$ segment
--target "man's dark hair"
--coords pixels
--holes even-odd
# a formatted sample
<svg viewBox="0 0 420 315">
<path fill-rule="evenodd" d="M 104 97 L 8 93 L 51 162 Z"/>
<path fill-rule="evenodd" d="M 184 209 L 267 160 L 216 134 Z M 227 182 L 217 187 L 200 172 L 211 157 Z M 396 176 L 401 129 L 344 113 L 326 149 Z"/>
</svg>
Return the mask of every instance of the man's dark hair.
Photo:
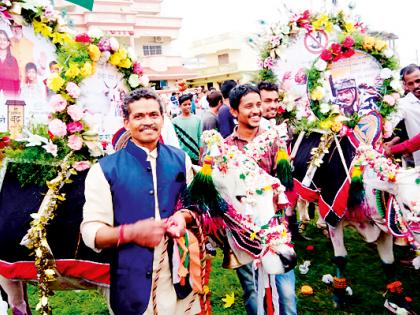
<svg viewBox="0 0 420 315">
<path fill-rule="evenodd" d="M 176 94 L 176 92 L 172 92 L 172 96 L 175 96 Z"/>
<path fill-rule="evenodd" d="M 232 109 L 238 110 L 241 98 L 245 96 L 250 93 L 256 93 L 260 95 L 258 88 L 250 84 L 242 84 L 244 85 L 239 85 L 233 88 L 230 93 L 229 96 L 230 105 Z"/>
<path fill-rule="evenodd" d="M 188 100 L 192 100 L 193 96 L 191 93 L 187 93 L 189 94 L 184 94 L 179 97 L 178 100 L 180 106 L 183 102 L 184 102 Z"/>
<path fill-rule="evenodd" d="M 415 64 L 409 64 L 409 65 L 405 67 L 400 70 L 400 76 L 403 81 L 404 79 L 404 77 L 411 74 L 417 70 L 419 70 L 419 66 L 418 66 Z"/>
<path fill-rule="evenodd" d="M 225 99 L 229 98 L 229 94 L 234 87 L 237 86 L 237 82 L 233 80 L 227 80 L 223 82 L 220 89 L 222 94 Z"/>
<path fill-rule="evenodd" d="M 130 104 L 141 99 L 152 99 L 157 101 L 159 105 L 159 110 L 162 115 L 163 115 L 163 109 L 161 101 L 159 97 L 153 91 L 149 89 L 145 89 L 141 88 L 142 89 L 137 89 L 131 92 L 125 96 L 123 106 L 122 105 L 123 115 L 124 119 L 128 119 L 130 112 Z"/>
<path fill-rule="evenodd" d="M 278 85 L 274 83 L 267 81 L 261 81 L 257 86 L 260 91 L 262 90 L 269 91 L 274 91 L 278 92 Z"/>
<path fill-rule="evenodd" d="M 212 91 L 208 96 L 207 94 L 207 100 L 209 104 L 209 107 L 213 108 L 217 106 L 221 100 L 222 101 L 223 101 L 223 97 L 221 92 L 214 90 L 216 91 Z"/>
<path fill-rule="evenodd" d="M 49 68 L 51 68 L 51 66 L 59 64 L 57 62 L 53 60 L 53 62 L 52 60 L 49 64 Z"/>
</svg>

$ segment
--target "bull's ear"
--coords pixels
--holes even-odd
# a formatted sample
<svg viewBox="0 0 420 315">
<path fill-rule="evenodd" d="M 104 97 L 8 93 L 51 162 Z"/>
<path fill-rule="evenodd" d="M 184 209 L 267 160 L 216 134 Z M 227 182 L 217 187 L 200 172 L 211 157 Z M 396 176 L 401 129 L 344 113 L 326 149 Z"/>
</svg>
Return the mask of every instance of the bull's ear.
<svg viewBox="0 0 420 315">
<path fill-rule="evenodd" d="M 192 168 L 194 176 L 201 171 L 202 167 L 203 166 L 194 165 L 193 163 Z"/>
</svg>

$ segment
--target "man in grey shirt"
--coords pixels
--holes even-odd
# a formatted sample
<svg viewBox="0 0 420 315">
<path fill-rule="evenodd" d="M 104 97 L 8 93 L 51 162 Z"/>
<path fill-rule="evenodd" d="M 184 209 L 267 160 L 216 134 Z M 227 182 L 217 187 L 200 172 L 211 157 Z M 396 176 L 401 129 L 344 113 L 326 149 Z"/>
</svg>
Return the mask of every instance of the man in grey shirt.
<svg viewBox="0 0 420 315">
<path fill-rule="evenodd" d="M 209 104 L 209 109 L 203 114 L 202 119 L 202 131 L 214 129 L 219 130 L 218 117 L 218 112 L 223 103 L 223 97 L 221 92 L 214 90 L 208 95 L 207 96 L 207 100 Z"/>
</svg>

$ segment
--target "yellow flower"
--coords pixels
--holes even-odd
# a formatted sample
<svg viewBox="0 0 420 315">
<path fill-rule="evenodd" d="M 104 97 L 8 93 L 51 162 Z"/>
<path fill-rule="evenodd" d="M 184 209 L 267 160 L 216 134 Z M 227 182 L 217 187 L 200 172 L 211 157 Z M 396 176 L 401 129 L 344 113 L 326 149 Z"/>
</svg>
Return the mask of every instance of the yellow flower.
<svg viewBox="0 0 420 315">
<path fill-rule="evenodd" d="M 67 42 L 68 39 L 65 37 L 68 37 L 68 35 L 64 33 L 54 32 L 51 37 L 52 41 L 54 44 L 58 43 L 62 45 L 63 43 Z"/>
<path fill-rule="evenodd" d="M 34 32 L 37 33 L 41 33 L 44 37 L 48 37 L 47 38 L 52 36 L 52 28 L 45 24 L 45 23 L 37 21 L 34 19 L 32 22 L 32 23 L 34 27 Z"/>
<path fill-rule="evenodd" d="M 70 68 L 65 72 L 65 76 L 70 79 L 71 79 L 79 75 L 80 74 L 80 70 L 77 64 L 72 64 L 68 67 Z"/>
<path fill-rule="evenodd" d="M 130 68 L 132 64 L 131 60 L 127 58 L 126 58 L 122 60 L 121 60 L 119 64 L 118 65 L 119 67 L 124 68 Z"/>
<path fill-rule="evenodd" d="M 250 239 L 251 241 L 255 239 L 257 235 L 257 233 L 258 232 L 254 231 L 250 234 Z"/>
<path fill-rule="evenodd" d="M 340 121 L 335 121 L 333 122 L 332 122 L 331 126 L 331 130 L 334 132 L 338 132 L 342 129 L 343 125 Z"/>
<path fill-rule="evenodd" d="M 370 36 L 365 36 L 363 39 L 362 45 L 364 49 L 369 50 L 371 50 L 374 46 L 375 42 L 375 38 Z"/>
<path fill-rule="evenodd" d="M 83 77 L 87 77 L 93 74 L 93 67 L 91 62 L 85 62 L 85 63 L 82 68 L 80 72 Z"/>
<path fill-rule="evenodd" d="M 325 121 L 321 121 L 319 125 L 321 129 L 327 130 L 331 128 L 332 124 L 333 123 L 329 120 L 323 120 Z"/>
<path fill-rule="evenodd" d="M 127 57 L 127 50 L 124 48 L 120 48 L 118 51 L 119 55 L 120 53 L 120 58 L 122 59 L 126 59 Z"/>
<path fill-rule="evenodd" d="M 88 47 L 88 49 L 89 57 L 90 57 L 92 61 L 98 61 L 100 59 L 101 53 L 99 49 L 96 45 L 92 44 L 91 43 Z"/>
<path fill-rule="evenodd" d="M 224 305 L 223 307 L 226 308 L 228 308 L 232 306 L 233 305 L 235 301 L 234 292 L 230 293 L 232 294 L 226 294 L 226 297 L 221 300 L 226 303 Z"/>
<path fill-rule="evenodd" d="M 344 26 L 347 32 L 352 32 L 354 29 L 354 24 L 351 22 L 346 22 Z"/>
<path fill-rule="evenodd" d="M 315 30 L 324 29 L 328 32 L 331 32 L 332 30 L 333 25 L 329 20 L 328 15 L 321 15 L 318 19 L 313 22 L 312 21 L 312 26 L 313 26 Z"/>
<path fill-rule="evenodd" d="M 332 32 L 333 28 L 333 23 L 329 22 L 328 21 L 325 25 L 325 31 L 328 32 Z"/>
<path fill-rule="evenodd" d="M 387 47 L 387 43 L 384 41 L 380 39 L 376 39 L 375 42 L 374 46 L 376 50 L 381 51 Z"/>
<path fill-rule="evenodd" d="M 317 86 L 313 91 L 312 89 L 311 95 L 311 99 L 314 100 L 318 100 L 318 101 L 323 99 L 324 95 L 324 92 L 321 86 Z"/>
<path fill-rule="evenodd" d="M 48 88 L 49 88 L 55 92 L 58 92 L 64 84 L 65 82 L 65 80 L 58 75 L 60 74 L 54 73 L 47 79 L 47 84 Z"/>
<path fill-rule="evenodd" d="M 109 59 L 109 63 L 111 63 L 111 64 L 116 66 L 121 62 L 121 58 L 122 59 L 120 54 L 118 53 L 120 52 L 115 52 L 114 55 L 113 53 Z"/>
</svg>

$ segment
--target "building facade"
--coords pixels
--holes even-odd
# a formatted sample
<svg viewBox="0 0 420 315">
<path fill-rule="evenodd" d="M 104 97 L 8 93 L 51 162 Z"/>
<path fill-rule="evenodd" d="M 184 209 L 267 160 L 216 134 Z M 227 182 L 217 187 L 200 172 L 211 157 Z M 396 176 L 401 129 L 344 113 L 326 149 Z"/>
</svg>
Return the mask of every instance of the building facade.
<svg viewBox="0 0 420 315">
<path fill-rule="evenodd" d="M 182 18 L 161 16 L 161 0 L 95 0 L 93 10 L 89 11 L 64 0 L 57 0 L 55 6 L 59 9 L 65 9 L 72 26 L 79 32 L 86 32 L 93 28 L 100 29 L 105 33 L 115 37 L 123 44 L 134 49 L 141 61 L 143 67 L 151 82 L 156 89 L 175 89 L 177 80 L 183 80 L 196 76 L 195 72 L 184 67 L 180 56 L 173 55 L 171 48 L 171 42 L 177 38 L 181 27 Z"/>
</svg>

